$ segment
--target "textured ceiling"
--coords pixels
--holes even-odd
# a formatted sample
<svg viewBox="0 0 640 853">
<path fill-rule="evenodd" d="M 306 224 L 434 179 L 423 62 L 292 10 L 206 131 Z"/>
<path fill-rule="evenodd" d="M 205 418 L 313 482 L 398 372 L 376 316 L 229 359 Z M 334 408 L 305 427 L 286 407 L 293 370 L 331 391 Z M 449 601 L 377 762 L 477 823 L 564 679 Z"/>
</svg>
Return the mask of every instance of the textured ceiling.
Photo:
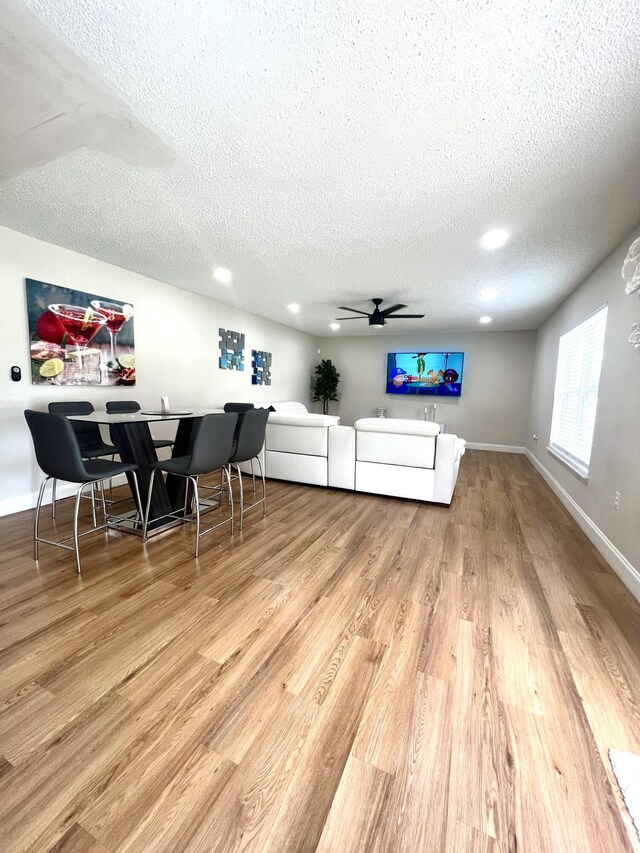
<svg viewBox="0 0 640 853">
<path fill-rule="evenodd" d="M 431 3 L 371 0 L 269 0 L 150 0 L 129 4 L 115 0 L 0 0 L 0 223 L 16 229 L 314 333 L 325 334 L 341 303 L 363 308 L 371 296 L 404 302 L 428 315 L 425 320 L 389 323 L 385 331 L 477 328 L 480 313 L 495 317 L 491 329 L 535 328 L 640 220 L 640 15 L 632 2 L 544 0 L 453 0 Z M 487 253 L 477 246 L 480 235 L 490 227 L 507 227 L 513 236 L 505 248 Z M 231 286 L 218 285 L 210 275 L 214 266 L 230 267 L 235 277 Z M 343 322 L 339 334 L 372 333 L 364 321 Z M 483 287 L 496 287 L 500 296 L 489 306 L 478 298 Z M 303 306 L 295 318 L 285 308 L 293 300 Z"/>
</svg>

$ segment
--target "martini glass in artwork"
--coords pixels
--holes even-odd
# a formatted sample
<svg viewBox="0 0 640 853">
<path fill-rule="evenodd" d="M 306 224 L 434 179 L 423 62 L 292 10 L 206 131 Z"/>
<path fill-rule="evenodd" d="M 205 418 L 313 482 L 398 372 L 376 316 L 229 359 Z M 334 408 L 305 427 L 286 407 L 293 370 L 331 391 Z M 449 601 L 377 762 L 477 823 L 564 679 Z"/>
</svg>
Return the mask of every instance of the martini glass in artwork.
<svg viewBox="0 0 640 853">
<path fill-rule="evenodd" d="M 106 326 L 110 336 L 110 352 L 109 367 L 112 371 L 118 369 L 118 364 L 116 360 L 116 342 L 118 333 L 133 315 L 133 309 L 131 305 L 99 300 L 91 300 L 91 306 L 106 317 Z"/>
<path fill-rule="evenodd" d="M 107 321 L 106 315 L 93 309 L 74 305 L 53 304 L 48 306 L 49 310 L 57 317 L 63 326 L 69 342 L 76 347 L 78 367 L 81 373 L 83 365 L 83 354 L 88 344 Z"/>
</svg>

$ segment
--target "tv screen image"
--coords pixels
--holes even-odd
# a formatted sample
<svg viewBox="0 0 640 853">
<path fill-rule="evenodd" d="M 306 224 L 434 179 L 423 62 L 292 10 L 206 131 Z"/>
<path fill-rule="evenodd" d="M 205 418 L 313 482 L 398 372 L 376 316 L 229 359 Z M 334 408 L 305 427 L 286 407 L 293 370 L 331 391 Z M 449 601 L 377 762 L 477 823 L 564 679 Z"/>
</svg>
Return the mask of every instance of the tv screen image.
<svg viewBox="0 0 640 853">
<path fill-rule="evenodd" d="M 443 397 L 459 397 L 461 394 L 464 352 L 416 352 L 410 353 L 396 352 L 388 354 L 386 393 L 397 395 L 427 395 Z"/>
</svg>

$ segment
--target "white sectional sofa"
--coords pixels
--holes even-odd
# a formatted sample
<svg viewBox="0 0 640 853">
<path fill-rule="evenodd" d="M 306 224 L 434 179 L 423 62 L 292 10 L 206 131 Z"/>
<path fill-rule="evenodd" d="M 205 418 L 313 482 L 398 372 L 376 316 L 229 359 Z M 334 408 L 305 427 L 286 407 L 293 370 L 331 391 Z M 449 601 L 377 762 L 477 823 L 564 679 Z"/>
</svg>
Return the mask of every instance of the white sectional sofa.
<svg viewBox="0 0 640 853">
<path fill-rule="evenodd" d="M 267 478 L 381 494 L 445 504 L 451 503 L 465 441 L 452 434 L 441 434 L 438 424 L 414 420 L 368 418 L 357 421 L 353 427 L 339 426 L 339 417 L 309 413 L 305 406 L 298 402 L 281 402 L 261 405 L 274 408 L 267 423 L 263 461 Z"/>
</svg>

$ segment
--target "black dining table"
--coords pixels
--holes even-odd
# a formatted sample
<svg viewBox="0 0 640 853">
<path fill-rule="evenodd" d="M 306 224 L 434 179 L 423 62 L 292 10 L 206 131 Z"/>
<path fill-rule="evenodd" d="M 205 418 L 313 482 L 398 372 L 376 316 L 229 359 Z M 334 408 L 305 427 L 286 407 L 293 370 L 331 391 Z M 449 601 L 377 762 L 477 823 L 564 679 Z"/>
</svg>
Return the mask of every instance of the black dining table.
<svg viewBox="0 0 640 853">
<path fill-rule="evenodd" d="M 108 517 L 108 526 L 139 535 L 141 531 L 139 520 L 146 509 L 151 475 L 151 466 L 158 458 L 151 432 L 152 425 L 169 421 L 179 421 L 171 458 L 189 455 L 196 434 L 203 417 L 208 414 L 222 413 L 223 409 L 192 409 L 186 407 L 163 414 L 144 409 L 134 413 L 118 413 L 110 414 L 105 411 L 96 411 L 87 415 L 68 415 L 68 420 L 95 423 L 109 427 L 111 439 L 122 461 L 137 464 L 140 498 L 143 505 L 138 507 L 132 472 L 127 472 L 127 477 L 133 500 L 140 515 L 136 518 L 136 513 Z M 156 475 L 150 507 L 149 534 L 157 533 L 182 522 L 169 514 L 178 512 L 185 506 L 186 482 L 185 478 L 168 474 L 165 481 Z"/>
</svg>

